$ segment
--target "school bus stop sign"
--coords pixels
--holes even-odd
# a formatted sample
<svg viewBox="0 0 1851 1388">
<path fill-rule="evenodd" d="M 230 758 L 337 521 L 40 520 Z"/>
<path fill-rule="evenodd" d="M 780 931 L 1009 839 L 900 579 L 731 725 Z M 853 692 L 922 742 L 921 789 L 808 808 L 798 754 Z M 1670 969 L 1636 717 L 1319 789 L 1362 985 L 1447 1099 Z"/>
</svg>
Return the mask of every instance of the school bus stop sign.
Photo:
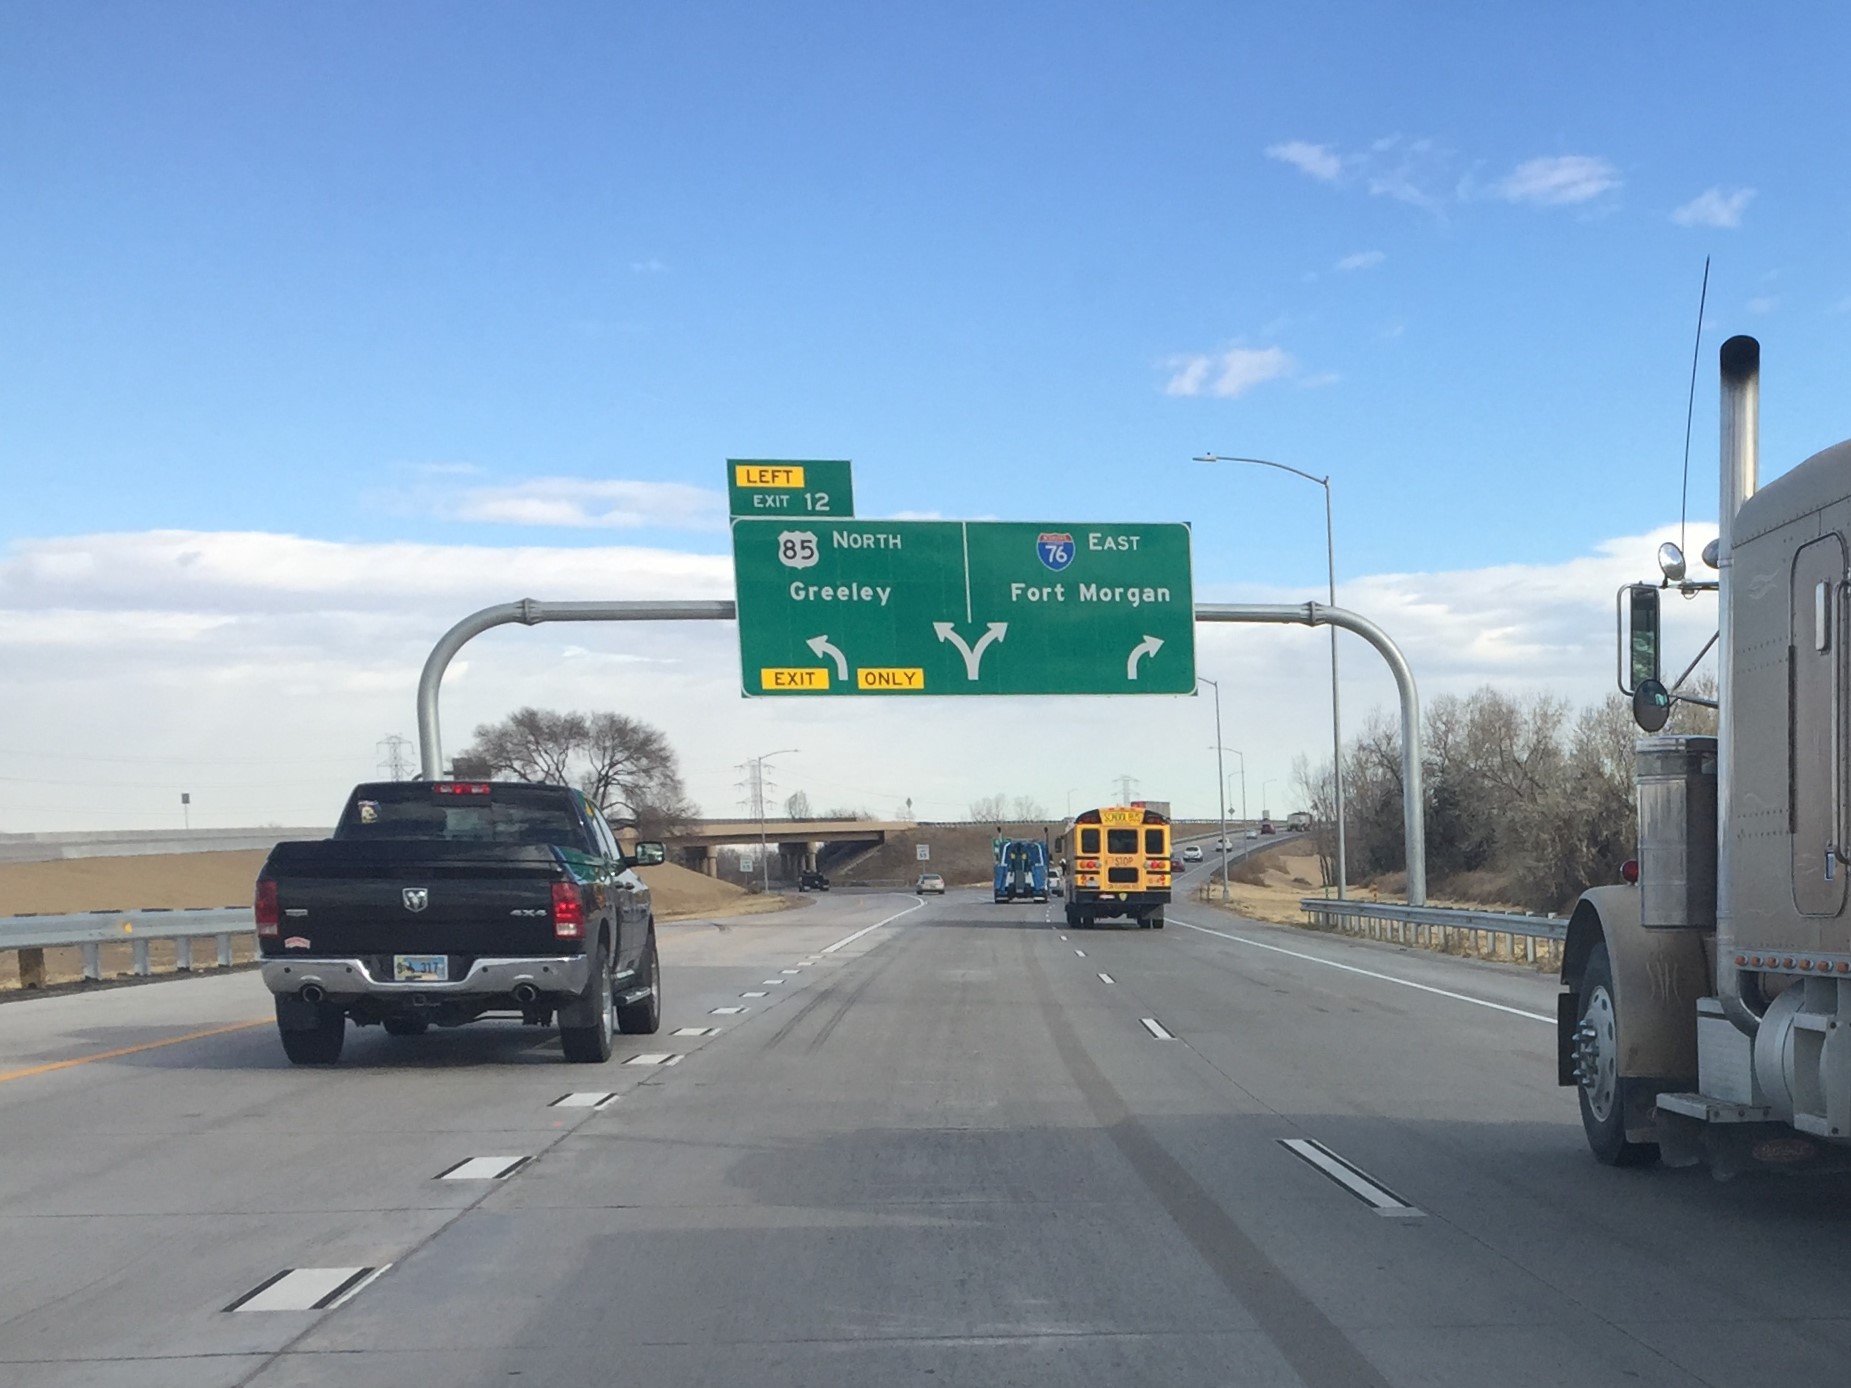
<svg viewBox="0 0 1851 1388">
<path fill-rule="evenodd" d="M 733 535 L 743 693 L 750 697 L 855 695 L 1190 694 L 1196 688 L 1190 530 L 1185 524 L 1130 524 L 839 520 L 793 515 L 784 518 L 734 520 Z"/>
</svg>

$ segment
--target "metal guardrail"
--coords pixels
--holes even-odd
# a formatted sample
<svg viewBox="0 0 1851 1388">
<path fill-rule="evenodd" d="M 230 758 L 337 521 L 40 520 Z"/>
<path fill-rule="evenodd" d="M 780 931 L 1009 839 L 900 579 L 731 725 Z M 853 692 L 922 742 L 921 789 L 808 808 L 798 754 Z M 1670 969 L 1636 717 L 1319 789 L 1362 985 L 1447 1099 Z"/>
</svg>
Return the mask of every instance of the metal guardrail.
<svg viewBox="0 0 1851 1388">
<path fill-rule="evenodd" d="M 144 977 L 150 974 L 149 943 L 155 939 L 176 941 L 176 967 L 184 972 L 193 968 L 192 941 L 208 937 L 216 939 L 218 967 L 225 968 L 233 964 L 233 936 L 255 932 L 252 908 L 245 906 L 195 909 L 144 909 L 0 917 L 0 950 L 41 951 L 46 948 L 81 947 L 83 954 L 83 977 L 88 980 L 101 979 L 101 946 L 129 942 L 133 947 L 133 974 Z M 22 956 L 22 980 L 26 972 Z M 42 967 L 42 957 L 34 963 Z"/>
<path fill-rule="evenodd" d="M 1482 953 L 1495 954 L 1498 936 L 1507 937 L 1511 959 L 1517 958 L 1520 938 L 1526 962 L 1537 962 L 1537 940 L 1559 943 L 1565 939 L 1569 921 L 1560 917 L 1497 912 L 1481 910 L 1306 897 L 1299 902 L 1312 926 L 1377 940 L 1446 951 L 1468 940 L 1476 944 L 1479 936 L 1489 937 L 1489 948 L 1481 948 Z"/>
</svg>

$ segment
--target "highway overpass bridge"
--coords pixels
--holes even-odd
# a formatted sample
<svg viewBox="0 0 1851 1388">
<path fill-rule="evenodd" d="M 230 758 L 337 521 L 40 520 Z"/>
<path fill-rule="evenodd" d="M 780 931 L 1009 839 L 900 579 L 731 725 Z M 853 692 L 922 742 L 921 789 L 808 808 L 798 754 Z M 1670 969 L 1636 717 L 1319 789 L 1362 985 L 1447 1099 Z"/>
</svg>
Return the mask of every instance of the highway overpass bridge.
<svg viewBox="0 0 1851 1388">
<path fill-rule="evenodd" d="M 677 832 L 662 836 L 671 860 L 711 876 L 717 875 L 719 847 L 731 845 L 756 847 L 761 841 L 778 853 L 781 865 L 775 875 L 788 878 L 801 868 L 814 867 L 823 845 L 846 842 L 872 848 L 885 842 L 890 834 L 914 831 L 918 825 L 903 821 L 779 818 L 762 821 L 754 819 L 718 819 L 693 821 Z"/>
</svg>

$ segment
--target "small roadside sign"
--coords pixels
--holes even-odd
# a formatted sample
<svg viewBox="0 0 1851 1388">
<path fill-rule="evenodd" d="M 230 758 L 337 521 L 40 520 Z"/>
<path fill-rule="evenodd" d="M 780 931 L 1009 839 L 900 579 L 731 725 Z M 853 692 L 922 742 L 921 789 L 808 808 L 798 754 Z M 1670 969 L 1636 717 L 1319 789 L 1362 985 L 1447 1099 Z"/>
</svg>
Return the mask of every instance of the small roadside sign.
<svg viewBox="0 0 1851 1388">
<path fill-rule="evenodd" d="M 846 460 L 809 461 L 729 459 L 727 463 L 729 514 L 735 518 L 798 516 L 854 517 L 851 466 Z"/>
<path fill-rule="evenodd" d="M 928 844 L 921 843 L 916 846 L 916 859 L 921 862 L 930 860 L 930 848 Z"/>
</svg>

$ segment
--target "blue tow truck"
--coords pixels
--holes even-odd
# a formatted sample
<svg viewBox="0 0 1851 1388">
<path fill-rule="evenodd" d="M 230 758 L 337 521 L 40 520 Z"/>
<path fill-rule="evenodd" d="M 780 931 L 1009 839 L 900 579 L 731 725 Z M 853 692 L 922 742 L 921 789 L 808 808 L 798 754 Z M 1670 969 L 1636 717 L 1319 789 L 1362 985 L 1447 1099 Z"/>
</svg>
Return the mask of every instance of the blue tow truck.
<svg viewBox="0 0 1851 1388">
<path fill-rule="evenodd" d="M 1039 840 L 1004 840 L 997 845 L 994 873 L 994 902 L 1001 903 L 1016 900 L 1031 900 L 1045 903 L 1048 899 L 1048 853 L 1046 844 Z"/>
</svg>

